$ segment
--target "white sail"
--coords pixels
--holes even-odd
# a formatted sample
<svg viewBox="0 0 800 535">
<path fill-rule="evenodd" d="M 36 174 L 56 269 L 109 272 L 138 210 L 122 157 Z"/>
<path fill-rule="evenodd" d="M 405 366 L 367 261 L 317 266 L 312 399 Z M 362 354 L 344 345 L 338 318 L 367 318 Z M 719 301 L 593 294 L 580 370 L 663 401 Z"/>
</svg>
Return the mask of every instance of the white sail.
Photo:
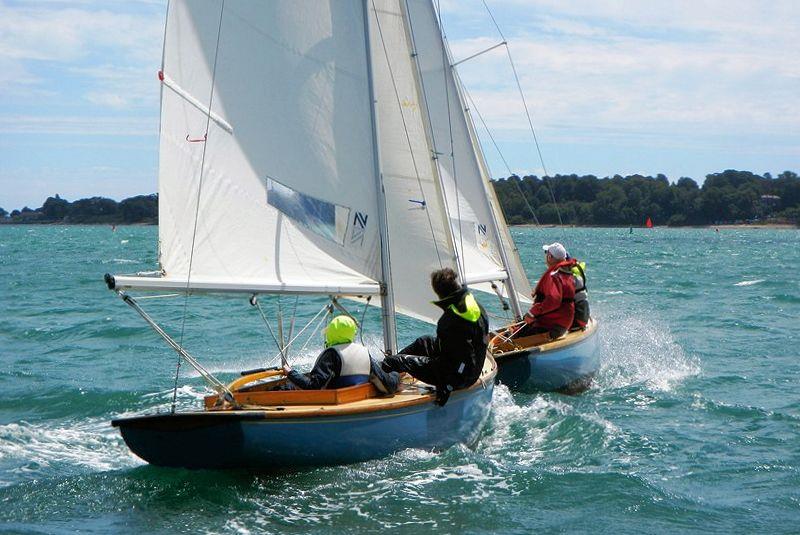
<svg viewBox="0 0 800 535">
<path fill-rule="evenodd" d="M 159 254 L 163 274 L 156 286 L 184 288 L 190 278 L 194 289 L 248 291 L 268 289 L 326 292 L 336 288 L 359 293 L 377 293 L 381 273 L 376 187 L 363 6 L 362 0 L 252 0 L 170 1 L 164 50 L 159 178 Z M 153 279 L 120 278 L 131 286 L 154 287 Z"/>
<path fill-rule="evenodd" d="M 441 33 L 433 5 L 429 0 L 407 0 L 409 28 L 413 37 L 432 130 L 434 147 L 439 155 L 438 162 L 455 244 L 461 260 L 465 279 L 469 282 L 499 281 L 507 278 L 508 270 L 520 299 L 529 299 L 530 287 L 492 191 L 482 154 L 461 94 L 459 83 L 451 67 L 452 61 Z M 491 291 L 489 283 L 475 286 L 480 289 Z"/>
<path fill-rule="evenodd" d="M 441 190 L 435 170 L 432 150 L 429 144 L 413 59 L 402 9 L 403 0 L 369 0 L 370 32 L 381 166 L 386 196 L 392 279 L 396 311 L 425 321 L 435 322 L 442 312 L 430 302 L 436 298 L 431 289 L 429 276 L 432 271 L 445 267 L 456 269 L 455 253 Z"/>
</svg>

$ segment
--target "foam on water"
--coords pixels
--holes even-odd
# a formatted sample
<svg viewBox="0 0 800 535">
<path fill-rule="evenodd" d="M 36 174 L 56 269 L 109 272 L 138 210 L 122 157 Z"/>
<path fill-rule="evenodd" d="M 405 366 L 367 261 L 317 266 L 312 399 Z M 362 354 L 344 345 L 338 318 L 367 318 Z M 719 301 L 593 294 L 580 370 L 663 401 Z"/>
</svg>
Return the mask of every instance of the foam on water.
<svg viewBox="0 0 800 535">
<path fill-rule="evenodd" d="M 657 323 L 651 314 L 644 314 L 611 318 L 601 324 L 600 337 L 601 368 L 595 379 L 596 386 L 602 389 L 616 389 L 642 383 L 651 390 L 664 391 L 672 389 L 674 385 L 689 377 L 699 374 L 701 370 L 698 361 L 686 355 L 682 347 L 677 343 L 666 325 Z"/>
<path fill-rule="evenodd" d="M 745 280 L 734 284 L 734 286 L 742 287 L 745 286 L 749 286 L 761 283 L 765 281 L 765 279 L 758 279 L 754 280 Z"/>
<path fill-rule="evenodd" d="M 135 457 L 125 445 L 116 429 L 112 428 L 106 419 L 98 420 L 74 422 L 66 426 L 22 421 L 0 426 L 0 465 L 4 467 L 4 471 L 28 478 L 36 475 L 55 471 L 68 472 L 79 466 L 94 471 L 104 471 L 142 464 L 142 461 Z M 0 487 L 11 483 L 0 480 Z"/>
</svg>

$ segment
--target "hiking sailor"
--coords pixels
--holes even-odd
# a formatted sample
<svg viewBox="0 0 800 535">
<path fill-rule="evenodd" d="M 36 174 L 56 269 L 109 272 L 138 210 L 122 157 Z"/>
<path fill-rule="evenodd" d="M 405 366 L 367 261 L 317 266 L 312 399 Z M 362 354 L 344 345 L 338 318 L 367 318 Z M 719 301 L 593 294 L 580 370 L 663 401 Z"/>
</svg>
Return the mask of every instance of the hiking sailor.
<svg viewBox="0 0 800 535">
<path fill-rule="evenodd" d="M 515 333 L 515 337 L 520 337 L 543 333 L 549 333 L 551 340 L 562 336 L 572 327 L 575 314 L 575 282 L 572 270 L 577 264 L 576 259 L 567 259 L 568 255 L 563 245 L 557 242 L 552 244 L 541 246 L 545 253 L 545 260 L 547 267 L 537 284 L 532 294 L 534 302 L 531 308 L 524 316 L 525 325 Z"/>
<path fill-rule="evenodd" d="M 387 371 L 407 372 L 417 379 L 436 387 L 438 405 L 444 405 L 452 391 L 472 385 L 478 378 L 483 368 L 487 347 L 488 321 L 485 312 L 467 288 L 459 284 L 456 273 L 448 267 L 431 273 L 431 286 L 439 298 L 434 304 L 444 310 L 437 323 L 436 336 L 422 336 L 396 354 L 386 357 L 381 367 Z"/>
<path fill-rule="evenodd" d="M 284 365 L 284 371 L 291 386 L 287 386 L 305 390 L 314 389 L 334 389 L 371 382 L 383 394 L 392 394 L 397 390 L 399 383 L 399 374 L 384 372 L 378 363 L 371 357 L 367 348 L 355 341 L 357 323 L 349 316 L 341 315 L 332 319 L 325 331 L 325 349 L 318 357 L 311 371 L 306 374 L 302 374 L 291 368 L 288 364 Z"/>
</svg>

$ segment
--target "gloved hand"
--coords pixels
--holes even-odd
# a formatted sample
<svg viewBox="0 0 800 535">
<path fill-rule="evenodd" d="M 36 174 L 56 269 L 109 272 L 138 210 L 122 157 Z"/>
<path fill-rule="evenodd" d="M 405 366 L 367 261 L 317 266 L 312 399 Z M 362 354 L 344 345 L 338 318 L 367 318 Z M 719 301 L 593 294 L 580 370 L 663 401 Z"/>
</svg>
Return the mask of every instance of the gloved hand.
<svg viewBox="0 0 800 535">
<path fill-rule="evenodd" d="M 451 385 L 437 386 L 436 393 L 435 403 L 440 406 L 444 406 L 449 399 L 452 389 Z"/>
<path fill-rule="evenodd" d="M 398 362 L 398 355 L 387 355 L 381 363 L 381 367 L 384 372 L 389 373 L 396 371 L 395 367 Z"/>
</svg>

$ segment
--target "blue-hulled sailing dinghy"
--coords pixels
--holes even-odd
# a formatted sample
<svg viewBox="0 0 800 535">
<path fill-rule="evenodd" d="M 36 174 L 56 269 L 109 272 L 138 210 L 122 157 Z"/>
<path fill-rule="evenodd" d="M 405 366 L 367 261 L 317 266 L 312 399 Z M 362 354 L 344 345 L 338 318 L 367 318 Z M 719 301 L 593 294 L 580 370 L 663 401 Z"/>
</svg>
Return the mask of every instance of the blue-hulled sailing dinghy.
<svg viewBox="0 0 800 535">
<path fill-rule="evenodd" d="M 343 464 L 383 457 L 404 448 L 443 449 L 458 443 L 468 444 L 474 441 L 489 413 L 496 370 L 496 363 L 488 356 L 479 380 L 472 387 L 454 392 L 444 407 L 436 405 L 430 389 L 416 383 L 405 384 L 401 391 L 390 397 L 379 397 L 371 383 L 334 390 L 304 391 L 231 390 L 242 407 L 238 409 L 210 407 L 204 411 L 149 415 L 114 420 L 129 448 L 147 462 L 159 466 L 193 468 L 242 468 L 270 471 L 324 465 Z M 209 396 L 207 405 L 213 404 L 217 396 Z"/>
<path fill-rule="evenodd" d="M 599 326 L 597 320 L 591 319 L 584 330 L 573 331 L 556 340 L 550 340 L 546 334 L 508 340 L 498 336 L 493 339 L 490 350 L 496 359 L 499 368 L 498 381 L 506 385 L 513 390 L 529 391 L 556 391 L 566 393 L 579 393 L 590 387 L 592 380 L 600 366 L 598 347 L 598 336 Z"/>
<path fill-rule="evenodd" d="M 479 382 L 453 394 L 444 408 L 435 405 L 429 388 L 412 384 L 390 397 L 378 397 L 370 384 L 329 391 L 282 392 L 270 390 L 277 378 L 253 375 L 227 385 L 218 380 L 139 306 L 137 291 L 172 295 L 200 293 L 237 295 L 257 308 L 280 352 L 282 364 L 303 340 L 283 336 L 280 296 L 290 296 L 308 311 L 308 300 L 324 298 L 341 310 L 343 298 L 381 307 L 383 350 L 397 353 L 396 314 L 435 324 L 440 312 L 431 302 L 430 272 L 447 266 L 457 270 L 464 284 L 494 293 L 499 284 L 519 316 L 519 298 L 530 290 L 491 186 L 475 130 L 431 0 L 210 0 L 169 2 L 161 71 L 158 267 L 153 272 L 107 276 L 105 281 L 215 390 L 204 409 L 114 420 L 131 450 L 148 462 L 164 466 L 273 469 L 350 462 L 379 457 L 406 447 L 436 449 L 474 440 L 488 414 L 497 364 L 488 356 Z M 272 315 L 257 304 L 262 295 L 275 306 Z"/>
</svg>

